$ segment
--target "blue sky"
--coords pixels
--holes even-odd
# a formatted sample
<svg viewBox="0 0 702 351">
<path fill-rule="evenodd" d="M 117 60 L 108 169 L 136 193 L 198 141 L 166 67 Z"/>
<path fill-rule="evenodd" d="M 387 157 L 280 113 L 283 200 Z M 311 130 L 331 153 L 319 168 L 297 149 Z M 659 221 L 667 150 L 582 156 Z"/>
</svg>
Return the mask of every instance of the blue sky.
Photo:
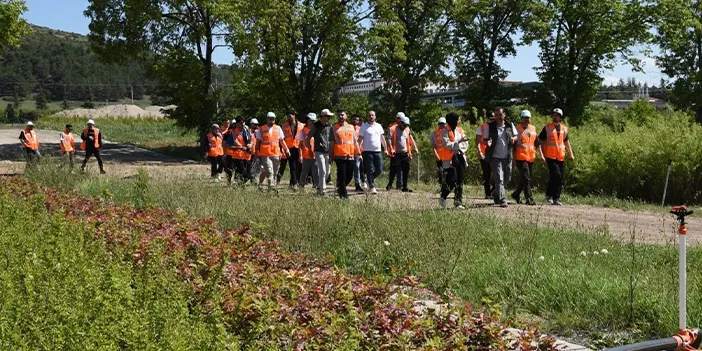
<svg viewBox="0 0 702 351">
<path fill-rule="evenodd" d="M 88 32 L 88 19 L 83 16 L 83 12 L 87 6 L 88 1 L 82 0 L 26 0 L 29 10 L 24 16 L 30 23 L 51 28 L 84 34 Z M 539 50 L 537 45 L 518 47 L 517 56 L 500 60 L 500 64 L 507 70 L 511 72 L 507 79 L 519 81 L 535 81 L 537 78 L 533 68 L 539 66 L 538 54 Z M 633 77 L 640 81 L 657 85 L 661 78 L 666 78 L 656 66 L 653 59 L 646 59 L 645 73 L 633 73 L 629 65 L 619 64 L 613 70 L 604 73 L 605 83 L 615 83 L 621 78 Z M 226 48 L 220 48 L 215 53 L 214 59 L 218 63 L 231 63 L 233 56 Z"/>
</svg>

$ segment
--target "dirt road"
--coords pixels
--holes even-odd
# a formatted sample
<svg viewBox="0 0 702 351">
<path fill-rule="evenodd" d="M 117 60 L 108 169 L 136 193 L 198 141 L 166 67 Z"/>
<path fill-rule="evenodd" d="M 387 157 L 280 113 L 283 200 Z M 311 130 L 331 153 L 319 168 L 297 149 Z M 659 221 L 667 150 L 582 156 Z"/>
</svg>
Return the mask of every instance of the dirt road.
<svg viewBox="0 0 702 351">
<path fill-rule="evenodd" d="M 608 233 L 618 240 L 629 243 L 633 236 L 636 243 L 670 244 L 677 241 L 676 224 L 672 215 L 578 205 L 568 205 L 560 207 L 544 205 L 535 206 L 513 205 L 505 209 L 493 206 L 490 202 L 481 198 L 466 198 L 467 208 L 465 213 L 480 213 L 500 217 L 507 216 L 513 220 L 528 223 L 536 222 L 543 226 L 559 227 Z M 153 178 L 183 179 L 207 179 L 209 166 L 167 156 L 132 146 L 109 142 L 105 142 L 103 153 L 109 177 L 126 177 L 134 175 L 139 168 L 146 168 Z M 417 210 L 438 209 L 438 194 L 426 192 L 407 193 L 382 191 L 377 195 L 356 194 L 349 188 L 352 202 L 367 202 L 379 206 L 408 211 Z M 19 129 L 0 130 L 0 173 L 22 173 L 24 166 L 22 152 L 18 144 Z M 43 154 L 58 155 L 59 132 L 39 130 L 38 133 L 41 145 L 40 150 Z M 702 218 L 689 218 L 688 244 L 702 244 Z M 283 197 L 288 190 L 281 186 L 281 194 Z M 76 159 L 81 160 L 83 156 L 80 150 Z M 221 183 L 209 186 L 225 186 Z"/>
</svg>

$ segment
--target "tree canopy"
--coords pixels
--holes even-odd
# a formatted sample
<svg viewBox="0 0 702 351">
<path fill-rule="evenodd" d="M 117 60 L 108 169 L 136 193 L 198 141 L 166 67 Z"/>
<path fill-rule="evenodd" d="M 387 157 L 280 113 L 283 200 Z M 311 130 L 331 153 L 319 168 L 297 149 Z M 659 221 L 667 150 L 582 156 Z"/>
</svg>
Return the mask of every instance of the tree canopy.
<svg viewBox="0 0 702 351">
<path fill-rule="evenodd" d="M 27 9 L 25 2 L 20 0 L 0 0 L 0 49 L 9 46 L 13 47 L 19 45 L 20 37 L 28 33 L 29 29 L 27 21 L 20 17 Z"/>
</svg>

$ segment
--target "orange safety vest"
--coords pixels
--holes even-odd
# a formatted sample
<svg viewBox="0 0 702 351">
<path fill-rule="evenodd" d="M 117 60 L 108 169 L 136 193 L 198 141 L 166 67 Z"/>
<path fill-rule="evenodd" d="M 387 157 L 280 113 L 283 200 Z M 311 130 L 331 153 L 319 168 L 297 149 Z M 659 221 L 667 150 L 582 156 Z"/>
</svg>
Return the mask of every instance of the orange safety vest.
<svg viewBox="0 0 702 351">
<path fill-rule="evenodd" d="M 480 151 L 484 156 L 488 147 L 484 141 L 483 133 L 481 133 L 481 134 L 477 136 L 477 138 L 479 142 L 479 147 Z M 487 122 L 486 122 L 481 125 L 483 132 L 489 127 Z"/>
<path fill-rule="evenodd" d="M 388 134 L 391 139 L 391 145 L 392 149 L 391 156 L 395 153 L 397 149 L 397 137 L 395 134 L 399 125 L 399 122 L 398 124 L 391 126 L 389 130 L 388 129 Z M 406 127 L 402 132 L 406 138 L 406 142 L 407 146 L 408 156 L 412 157 L 411 145 L 410 141 L 411 135 L 411 131 L 409 127 Z"/>
<path fill-rule="evenodd" d="M 544 157 L 555 160 L 562 161 L 565 159 L 566 150 L 564 141 L 567 135 L 567 127 L 560 123 L 560 131 L 557 131 L 554 123 L 551 123 L 544 127 L 546 134 L 546 140 L 543 146 L 544 153 Z"/>
<path fill-rule="evenodd" d="M 60 145 L 60 148 L 62 152 L 70 152 L 75 151 L 75 142 L 74 138 L 73 133 L 68 133 L 62 132 L 61 134 L 63 137 L 63 141 Z"/>
<path fill-rule="evenodd" d="M 283 131 L 285 143 L 288 148 L 299 148 L 299 141 L 293 133 L 292 127 L 289 121 L 286 121 L 281 127 Z M 304 124 L 299 121 L 296 121 L 297 127 L 296 129 L 298 133 L 304 128 Z"/>
<path fill-rule="evenodd" d="M 226 142 L 226 140 L 231 132 L 229 128 L 226 132 L 222 133 L 223 149 L 224 155 L 229 156 L 233 156 L 234 154 L 235 149 L 229 147 L 229 146 Z"/>
<path fill-rule="evenodd" d="M 250 160 L 252 156 L 246 149 L 236 148 L 238 149 L 232 149 L 232 158 L 239 160 Z M 241 133 L 242 129 L 237 128 L 232 132 L 237 136 L 235 140 L 240 146 L 246 146 L 245 142 L 244 137 Z"/>
<path fill-rule="evenodd" d="M 97 128 L 93 128 L 94 134 L 94 145 L 95 149 L 99 149 L 99 136 L 100 130 Z M 85 150 L 87 145 L 87 141 L 83 140 L 81 144 L 81 150 Z M 85 128 L 82 133 L 88 136 L 89 130 L 88 128 Z"/>
<path fill-rule="evenodd" d="M 223 140 L 220 134 L 214 135 L 211 131 L 207 136 L 209 145 L 209 149 L 207 155 L 210 157 L 215 157 L 222 156 L 224 153 L 222 145 Z"/>
<path fill-rule="evenodd" d="M 39 146 L 39 141 L 35 131 L 33 130 L 29 131 L 31 130 L 24 129 L 24 134 L 26 141 L 25 143 L 29 149 L 33 150 L 37 150 Z"/>
<path fill-rule="evenodd" d="M 255 135 L 255 131 L 251 130 L 251 138 L 252 152 L 252 156 L 257 156 L 258 154 L 256 150 L 257 140 Z"/>
<path fill-rule="evenodd" d="M 333 130 L 335 142 L 334 143 L 333 155 L 334 157 L 353 158 L 355 154 L 355 144 L 354 140 L 355 134 L 355 129 L 349 124 L 345 122 L 344 126 L 335 125 Z"/>
<path fill-rule="evenodd" d="M 310 143 L 310 148 L 306 147 L 304 142 L 300 141 L 299 144 L 301 154 L 303 159 L 311 160 L 315 160 L 314 153 L 314 138 L 311 138 Z M 299 131 L 299 134 L 303 136 L 305 138 L 309 135 L 310 131 L 309 127 L 305 126 L 304 127 L 304 128 Z"/>
<path fill-rule="evenodd" d="M 515 155 L 515 160 L 520 161 L 534 162 L 536 157 L 535 145 L 535 141 L 537 137 L 535 126 L 530 124 L 526 130 L 521 123 L 517 127 L 518 133 L 517 144 L 516 142 L 514 157 Z"/>
<path fill-rule="evenodd" d="M 436 137 L 435 142 L 437 146 L 437 152 L 441 161 L 451 161 L 455 155 L 456 151 L 449 149 L 443 142 L 442 133 L 444 129 L 439 129 L 434 133 L 437 133 Z M 448 133 L 448 137 L 450 142 L 455 142 L 455 132 L 448 127 L 445 127 Z M 463 129 L 458 125 L 455 130 L 464 135 L 465 135 Z"/>
<path fill-rule="evenodd" d="M 279 128 L 275 128 L 276 124 L 271 127 L 270 128 L 267 124 L 260 127 L 261 140 L 258 141 L 261 143 L 260 150 L 260 156 L 270 157 L 273 156 L 281 156 L 280 143 L 280 139 Z"/>
</svg>

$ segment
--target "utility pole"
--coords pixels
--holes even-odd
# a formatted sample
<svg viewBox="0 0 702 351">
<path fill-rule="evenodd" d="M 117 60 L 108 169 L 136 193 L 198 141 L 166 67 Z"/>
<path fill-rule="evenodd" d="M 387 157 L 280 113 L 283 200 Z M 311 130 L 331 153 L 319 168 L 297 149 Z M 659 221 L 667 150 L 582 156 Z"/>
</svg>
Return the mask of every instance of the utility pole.
<svg viewBox="0 0 702 351">
<path fill-rule="evenodd" d="M 131 103 L 133 106 L 134 102 L 134 95 L 133 86 L 130 86 L 131 96 Z"/>
</svg>

